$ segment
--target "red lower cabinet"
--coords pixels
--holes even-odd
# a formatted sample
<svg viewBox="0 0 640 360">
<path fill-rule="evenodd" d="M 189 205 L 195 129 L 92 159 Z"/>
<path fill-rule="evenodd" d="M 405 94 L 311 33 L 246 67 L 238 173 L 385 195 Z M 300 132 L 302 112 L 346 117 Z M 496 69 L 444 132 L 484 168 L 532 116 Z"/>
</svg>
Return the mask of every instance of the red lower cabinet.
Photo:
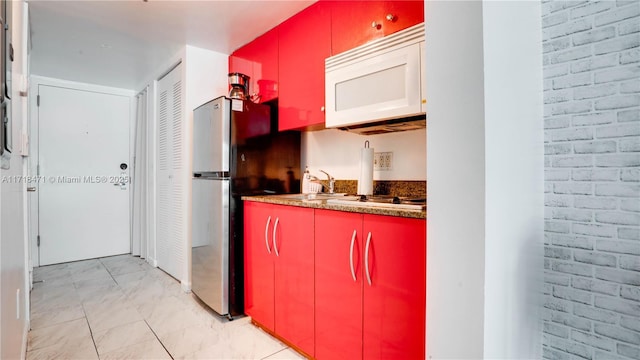
<svg viewBox="0 0 640 360">
<path fill-rule="evenodd" d="M 245 311 L 253 320 L 305 353 L 320 360 L 333 359 L 425 359 L 426 275 L 426 220 L 353 213 L 278 205 L 250 201 L 245 203 Z"/>
<path fill-rule="evenodd" d="M 245 312 L 257 322 L 307 354 L 314 356 L 314 239 L 313 235 L 314 217 L 313 209 L 252 202 L 245 202 L 244 230 L 245 260 Z"/>
<path fill-rule="evenodd" d="M 275 330 L 274 309 L 274 268 L 271 244 L 267 236 L 273 221 L 270 207 L 262 203 L 244 202 L 244 271 L 245 313 L 271 331 Z"/>
<path fill-rule="evenodd" d="M 275 219 L 273 232 L 275 273 L 274 272 L 275 292 L 275 332 L 309 355 L 314 355 L 314 240 L 313 232 L 314 224 L 314 214 L 313 209 L 287 206 L 274 206 Z"/>
<path fill-rule="evenodd" d="M 362 233 L 362 222 L 363 216 L 359 214 L 325 210 L 316 210 L 315 223 L 315 252 L 316 276 L 315 280 L 316 292 L 315 314 L 316 324 L 316 359 L 362 359 L 362 300 L 363 282 L 362 249 L 363 244 Z"/>
<path fill-rule="evenodd" d="M 426 273 L 426 220 L 373 215 L 364 215 L 363 233 L 366 237 L 364 252 L 365 281 L 364 286 L 363 317 L 363 359 L 425 359 Z"/>
<path fill-rule="evenodd" d="M 425 355 L 426 271 L 426 220 L 374 215 L 365 215 L 325 210 L 316 210 L 315 223 L 315 273 L 316 299 L 315 308 L 316 330 L 316 359 L 423 359 Z"/>
</svg>

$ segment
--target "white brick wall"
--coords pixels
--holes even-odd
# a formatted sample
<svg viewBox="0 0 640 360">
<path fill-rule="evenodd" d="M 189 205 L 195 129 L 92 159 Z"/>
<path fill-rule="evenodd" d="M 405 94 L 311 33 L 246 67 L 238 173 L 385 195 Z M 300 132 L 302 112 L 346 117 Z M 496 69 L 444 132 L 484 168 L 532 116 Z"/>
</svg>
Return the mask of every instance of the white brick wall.
<svg viewBox="0 0 640 360">
<path fill-rule="evenodd" d="M 545 306 L 543 334 L 543 357 L 551 359 L 640 359 L 640 1 L 554 1 L 542 0 L 545 125 Z"/>
</svg>

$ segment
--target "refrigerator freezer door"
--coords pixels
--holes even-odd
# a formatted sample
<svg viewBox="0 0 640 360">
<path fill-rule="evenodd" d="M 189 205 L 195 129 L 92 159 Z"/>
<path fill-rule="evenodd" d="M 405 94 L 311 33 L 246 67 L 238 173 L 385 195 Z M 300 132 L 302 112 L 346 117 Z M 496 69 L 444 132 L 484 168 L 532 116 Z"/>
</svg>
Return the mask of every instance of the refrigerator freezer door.
<svg viewBox="0 0 640 360">
<path fill-rule="evenodd" d="M 192 216 L 193 220 L 192 227 L 192 291 L 196 295 L 217 313 L 224 315 L 229 313 L 229 187 L 229 179 L 216 179 L 200 177 L 194 178 L 192 183 L 193 201 Z"/>
<path fill-rule="evenodd" d="M 229 171 L 230 147 L 230 117 L 229 100 L 223 97 L 219 97 L 199 107 L 194 110 L 193 143 L 193 173 L 199 173 Z"/>
</svg>

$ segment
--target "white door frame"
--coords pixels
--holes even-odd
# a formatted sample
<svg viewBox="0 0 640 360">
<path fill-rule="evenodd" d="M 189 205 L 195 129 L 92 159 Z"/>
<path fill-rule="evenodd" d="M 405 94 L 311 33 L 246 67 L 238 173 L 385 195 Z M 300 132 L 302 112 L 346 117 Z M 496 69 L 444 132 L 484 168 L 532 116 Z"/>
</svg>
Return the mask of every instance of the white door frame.
<svg viewBox="0 0 640 360">
<path fill-rule="evenodd" d="M 39 85 L 45 85 L 57 87 L 62 87 L 76 90 L 97 92 L 111 95 L 128 96 L 133 101 L 136 93 L 132 90 L 101 86 L 64 80 L 32 75 L 29 82 L 29 125 L 30 129 L 29 150 L 30 155 L 29 158 L 28 170 L 29 176 L 35 177 L 37 174 L 37 167 L 39 154 L 38 150 L 38 107 L 37 100 Z M 40 262 L 37 242 L 39 218 L 39 211 L 38 196 L 30 196 L 28 205 L 30 217 L 29 232 L 29 243 L 31 250 L 31 260 L 34 267 L 40 266 Z M 130 149 L 133 147 L 135 137 L 135 106 L 131 106 L 129 118 L 130 129 L 129 131 L 130 137 L 129 141 Z M 129 163 L 132 164 L 134 153 L 130 150 L 129 159 Z M 36 193 L 39 191 L 38 182 L 28 185 L 36 187 Z M 131 197 L 134 192 L 130 192 Z"/>
</svg>

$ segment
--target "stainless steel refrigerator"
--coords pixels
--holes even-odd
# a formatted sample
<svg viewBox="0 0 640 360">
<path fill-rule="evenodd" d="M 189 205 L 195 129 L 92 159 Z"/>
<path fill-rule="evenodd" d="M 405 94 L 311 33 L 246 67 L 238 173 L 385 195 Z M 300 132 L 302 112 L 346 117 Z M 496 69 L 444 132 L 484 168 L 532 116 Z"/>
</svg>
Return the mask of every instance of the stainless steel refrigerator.
<svg viewBox="0 0 640 360">
<path fill-rule="evenodd" d="M 218 314 L 230 317 L 244 313 L 243 292 L 243 215 L 242 196 L 300 192 L 300 132 L 277 132 L 277 102 L 267 105 L 255 104 L 251 101 L 219 97 L 200 106 L 194 110 L 193 141 L 192 222 L 192 292 Z"/>
</svg>

